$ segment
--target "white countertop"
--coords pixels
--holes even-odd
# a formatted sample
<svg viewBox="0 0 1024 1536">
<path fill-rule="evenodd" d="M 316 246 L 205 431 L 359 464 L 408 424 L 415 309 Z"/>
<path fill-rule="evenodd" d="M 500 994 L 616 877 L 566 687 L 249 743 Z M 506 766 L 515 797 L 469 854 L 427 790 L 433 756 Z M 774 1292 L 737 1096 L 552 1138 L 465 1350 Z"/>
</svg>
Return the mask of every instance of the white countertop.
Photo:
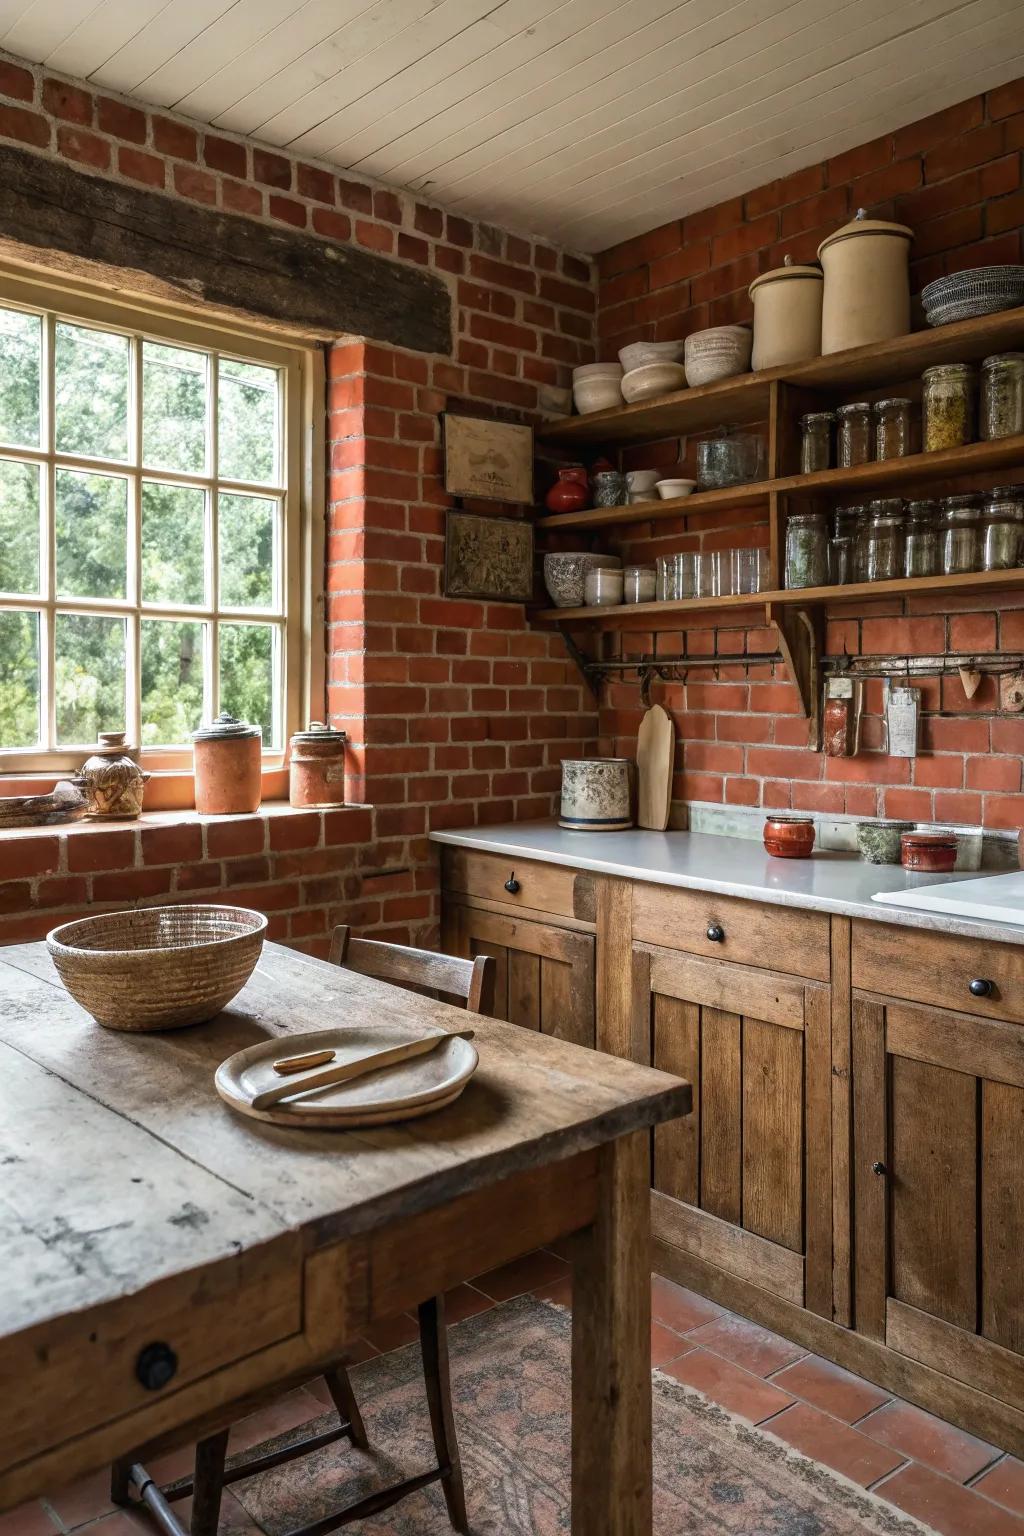
<svg viewBox="0 0 1024 1536">
<path fill-rule="evenodd" d="M 442 844 L 498 853 L 511 859 L 530 859 L 631 879 L 828 912 L 864 919 L 1012 943 L 1024 943 L 1024 928 L 1012 923 L 985 921 L 873 902 L 875 893 L 910 893 L 949 882 L 991 877 L 991 873 L 916 874 L 894 865 L 871 865 L 848 853 L 820 852 L 805 860 L 781 859 L 768 855 L 759 841 L 709 834 L 636 830 L 612 833 L 574 832 L 562 829 L 553 821 L 536 821 L 430 833 L 432 840 Z"/>
</svg>

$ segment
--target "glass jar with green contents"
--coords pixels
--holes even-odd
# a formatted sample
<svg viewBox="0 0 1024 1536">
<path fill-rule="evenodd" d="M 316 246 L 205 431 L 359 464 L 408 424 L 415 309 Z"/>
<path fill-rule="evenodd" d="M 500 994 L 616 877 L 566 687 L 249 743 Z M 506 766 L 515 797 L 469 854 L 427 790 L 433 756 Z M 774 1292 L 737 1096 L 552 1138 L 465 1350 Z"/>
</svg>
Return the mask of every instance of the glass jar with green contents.
<svg viewBox="0 0 1024 1536">
<path fill-rule="evenodd" d="M 1010 486 L 993 489 L 987 496 L 981 514 L 979 539 L 980 557 L 980 568 L 984 570 L 1014 569 L 1020 566 L 1024 557 L 1024 494 L 1019 487 Z"/>
<path fill-rule="evenodd" d="M 804 475 L 831 468 L 831 436 L 836 414 L 831 411 L 806 413 L 800 420 L 801 436 L 801 451 L 800 470 Z"/>
<path fill-rule="evenodd" d="M 979 435 L 982 440 L 995 440 L 1024 433 L 1024 353 L 1008 353 L 987 357 L 981 365 L 980 388 Z"/>
<path fill-rule="evenodd" d="M 964 574 L 978 569 L 980 560 L 979 541 L 980 498 L 972 493 L 945 497 L 940 504 L 939 534 L 941 569 L 944 575 Z"/>
<path fill-rule="evenodd" d="M 879 462 L 905 456 L 911 452 L 912 402 L 908 397 L 895 397 L 877 401 L 874 408 L 875 420 L 875 457 Z"/>
<path fill-rule="evenodd" d="M 785 585 L 787 589 L 811 588 L 828 585 L 828 536 L 825 515 L 819 512 L 791 513 L 786 531 Z"/>
<path fill-rule="evenodd" d="M 922 377 L 923 448 L 925 452 L 935 452 L 964 446 L 974 439 L 974 408 L 975 370 L 965 363 L 947 363 L 926 369 Z"/>
<path fill-rule="evenodd" d="M 867 507 L 868 514 L 865 532 L 864 557 L 864 579 L 869 582 L 892 580 L 903 574 L 903 548 L 904 532 L 903 503 L 898 497 L 873 500 Z"/>
<path fill-rule="evenodd" d="M 907 503 L 905 514 L 903 575 L 907 577 L 920 577 L 939 574 L 939 558 L 938 507 L 936 502 L 927 500 L 918 500 Z"/>
<path fill-rule="evenodd" d="M 872 451 L 872 408 L 868 402 L 856 402 L 840 406 L 837 411 L 837 463 L 839 467 L 847 468 L 871 461 Z"/>
</svg>

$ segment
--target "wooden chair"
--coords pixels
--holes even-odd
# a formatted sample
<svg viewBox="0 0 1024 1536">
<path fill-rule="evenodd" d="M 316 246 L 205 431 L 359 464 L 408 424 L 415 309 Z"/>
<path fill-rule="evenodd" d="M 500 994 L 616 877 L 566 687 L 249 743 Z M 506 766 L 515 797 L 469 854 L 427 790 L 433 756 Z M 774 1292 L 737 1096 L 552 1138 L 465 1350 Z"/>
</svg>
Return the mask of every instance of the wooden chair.
<svg viewBox="0 0 1024 1536">
<path fill-rule="evenodd" d="M 243 1453 L 227 1458 L 229 1427 L 221 1426 L 197 1442 L 193 1476 L 159 1488 L 134 1455 L 114 1463 L 110 1495 L 116 1504 L 144 1503 L 167 1536 L 187 1536 L 169 1505 L 176 1500 L 193 1495 L 190 1536 L 216 1536 L 224 1487 L 345 1437 L 362 1450 L 368 1448 L 367 1436 L 347 1371 L 340 1362 L 323 1374 L 339 1417 L 339 1426 L 262 1457 Z M 451 1401 L 444 1296 L 436 1296 L 418 1305 L 418 1316 L 428 1410 L 437 1463 L 433 1469 L 385 1489 L 295 1532 L 291 1536 L 319 1535 L 378 1513 L 432 1482 L 441 1481 L 450 1521 L 459 1533 L 468 1533 L 463 1481 Z M 348 926 L 338 926 L 332 934 L 330 961 L 353 971 L 466 1005 L 471 1012 L 493 1013 L 495 978 L 494 958 L 461 959 L 404 946 L 351 938 Z M 246 1413 L 267 1400 L 266 1395 L 245 1405 Z"/>
</svg>

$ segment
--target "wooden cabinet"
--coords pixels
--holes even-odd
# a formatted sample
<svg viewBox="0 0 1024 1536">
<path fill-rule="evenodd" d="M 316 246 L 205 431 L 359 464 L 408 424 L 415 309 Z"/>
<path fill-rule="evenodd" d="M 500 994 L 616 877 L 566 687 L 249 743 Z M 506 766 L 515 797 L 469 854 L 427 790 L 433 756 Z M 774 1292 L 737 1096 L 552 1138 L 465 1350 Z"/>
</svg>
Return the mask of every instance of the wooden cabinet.
<svg viewBox="0 0 1024 1536">
<path fill-rule="evenodd" d="M 654 1230 L 662 1240 L 793 1303 L 830 1315 L 831 1183 L 829 1160 L 830 1076 L 830 994 L 827 986 L 751 967 L 726 964 L 655 946 L 633 946 L 635 1008 L 650 1029 L 653 1065 L 686 1078 L 695 1086 L 693 1114 L 659 1128 L 653 1139 Z"/>
<path fill-rule="evenodd" d="M 912 1359 L 1020 1408 L 1024 1398 L 1024 1026 L 854 993 L 853 1006 L 855 1249 L 855 1328 Z"/>
</svg>

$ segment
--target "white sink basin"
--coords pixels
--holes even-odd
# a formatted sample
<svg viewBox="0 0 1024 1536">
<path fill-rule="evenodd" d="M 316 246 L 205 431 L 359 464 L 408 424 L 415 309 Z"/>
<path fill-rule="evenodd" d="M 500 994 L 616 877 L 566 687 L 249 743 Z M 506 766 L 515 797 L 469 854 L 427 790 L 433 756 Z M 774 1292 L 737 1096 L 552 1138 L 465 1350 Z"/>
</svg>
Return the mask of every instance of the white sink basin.
<svg viewBox="0 0 1024 1536">
<path fill-rule="evenodd" d="M 944 913 L 962 917 L 1013 923 L 1024 926 L 1024 870 L 994 876 L 957 880 L 931 885 L 916 891 L 879 892 L 873 895 L 872 900 L 878 903 L 931 912 Z"/>
</svg>

